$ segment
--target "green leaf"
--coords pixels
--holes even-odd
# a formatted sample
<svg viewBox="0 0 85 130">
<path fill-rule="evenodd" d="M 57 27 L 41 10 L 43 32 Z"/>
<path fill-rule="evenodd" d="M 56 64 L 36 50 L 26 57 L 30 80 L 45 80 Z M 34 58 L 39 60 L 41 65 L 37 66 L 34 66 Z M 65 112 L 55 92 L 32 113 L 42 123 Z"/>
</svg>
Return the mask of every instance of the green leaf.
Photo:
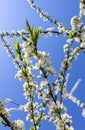
<svg viewBox="0 0 85 130">
<path fill-rule="evenodd" d="M 31 42 L 33 42 L 34 44 L 35 38 L 35 34 L 34 27 L 31 28 L 30 38 Z"/>
<path fill-rule="evenodd" d="M 16 58 L 20 59 L 21 58 L 20 54 L 16 54 Z"/>
<path fill-rule="evenodd" d="M 37 125 L 38 125 L 41 120 L 41 115 L 38 117 L 37 117 L 35 121 Z"/>
<path fill-rule="evenodd" d="M 80 0 L 80 3 L 83 3 L 84 1 L 85 0 Z"/>
<path fill-rule="evenodd" d="M 40 36 L 40 31 L 41 31 L 40 27 L 38 27 L 35 32 L 35 41 L 36 45 Z"/>
<path fill-rule="evenodd" d="M 26 29 L 27 29 L 29 33 L 29 37 L 31 42 L 34 42 L 35 38 L 35 34 L 34 27 L 31 28 L 27 20 L 26 21 Z"/>
<path fill-rule="evenodd" d="M 40 33 L 41 29 L 39 26 L 36 30 L 35 35 L 36 33 L 36 38 L 37 40 L 40 36 Z"/>
<path fill-rule="evenodd" d="M 21 58 L 21 54 L 20 50 L 21 50 L 18 40 L 15 40 L 14 45 L 15 46 L 16 58 L 20 59 Z"/>
<path fill-rule="evenodd" d="M 37 45 L 39 37 L 40 37 L 40 30 L 41 30 L 39 26 L 35 31 L 34 28 L 35 27 L 30 27 L 30 26 L 27 20 L 26 21 L 26 27 L 29 33 L 30 42 L 34 43 L 35 47 Z"/>
<path fill-rule="evenodd" d="M 69 38 L 72 39 L 75 37 L 75 32 L 71 32 L 69 35 Z"/>
<path fill-rule="evenodd" d="M 34 126 L 30 126 L 30 130 L 35 130 Z"/>
<path fill-rule="evenodd" d="M 17 39 L 14 43 L 15 49 L 18 51 L 20 49 L 18 40 Z"/>
<path fill-rule="evenodd" d="M 27 31 L 31 33 L 31 28 L 29 24 L 27 18 L 26 20 L 26 29 L 29 30 Z"/>
</svg>

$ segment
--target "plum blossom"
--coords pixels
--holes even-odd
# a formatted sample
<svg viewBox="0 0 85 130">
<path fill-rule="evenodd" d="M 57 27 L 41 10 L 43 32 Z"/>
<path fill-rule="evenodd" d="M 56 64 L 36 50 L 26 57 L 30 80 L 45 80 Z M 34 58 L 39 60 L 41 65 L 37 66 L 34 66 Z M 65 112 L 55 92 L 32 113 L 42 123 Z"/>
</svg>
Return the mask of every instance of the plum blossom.
<svg viewBox="0 0 85 130">
<path fill-rule="evenodd" d="M 80 17 L 85 16 L 85 4 L 80 2 L 80 15 L 79 13 Z"/>
<path fill-rule="evenodd" d="M 21 120 L 14 120 L 11 124 L 11 126 L 13 129 L 14 130 L 25 130 L 24 122 Z"/>
<path fill-rule="evenodd" d="M 81 29 L 82 23 L 81 25 L 80 20 L 78 16 L 74 16 L 73 18 L 72 16 L 71 22 L 72 30 L 75 31 L 79 31 Z"/>
</svg>

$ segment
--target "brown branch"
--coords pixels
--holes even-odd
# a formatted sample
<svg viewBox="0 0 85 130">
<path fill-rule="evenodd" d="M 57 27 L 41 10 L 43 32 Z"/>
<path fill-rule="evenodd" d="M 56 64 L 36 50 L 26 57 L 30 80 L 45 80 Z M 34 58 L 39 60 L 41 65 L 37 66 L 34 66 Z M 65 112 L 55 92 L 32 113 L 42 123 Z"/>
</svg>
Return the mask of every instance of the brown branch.
<svg viewBox="0 0 85 130">
<path fill-rule="evenodd" d="M 4 114 L 0 113 L 0 116 L 3 120 L 2 122 L 6 126 L 10 127 L 11 130 L 14 130 L 13 126 L 11 124 L 11 122 L 6 118 Z M 3 122 L 3 121 L 5 121 Z M 4 123 L 5 122 L 5 123 Z"/>
</svg>

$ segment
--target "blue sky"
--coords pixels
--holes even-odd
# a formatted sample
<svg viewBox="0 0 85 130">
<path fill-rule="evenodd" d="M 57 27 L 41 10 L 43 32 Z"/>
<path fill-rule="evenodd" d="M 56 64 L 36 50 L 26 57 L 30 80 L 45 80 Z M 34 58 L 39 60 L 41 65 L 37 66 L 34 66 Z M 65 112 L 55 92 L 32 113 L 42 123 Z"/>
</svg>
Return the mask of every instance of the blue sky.
<svg viewBox="0 0 85 130">
<path fill-rule="evenodd" d="M 0 0 L 0 31 L 7 31 L 11 32 L 13 30 L 18 30 L 25 29 L 25 20 L 28 19 L 29 23 L 35 27 L 42 26 L 44 31 L 47 27 L 53 27 L 54 25 L 48 22 L 43 22 L 39 17 L 35 10 L 32 9 L 26 1 L 27 0 Z M 3 43 L 0 42 L 0 99 L 3 100 L 7 97 L 12 99 L 19 103 L 19 104 L 23 104 L 25 101 L 23 95 L 22 96 L 23 91 L 22 87 L 22 83 L 14 78 L 14 76 L 17 72 L 13 64 L 12 60 L 13 59 L 8 57 L 6 52 L 4 48 L 3 47 Z M 49 12 L 52 18 L 57 19 L 67 25 L 67 27 L 70 27 L 70 20 L 73 16 L 78 15 L 79 11 L 79 5 L 78 0 L 58 0 L 60 1 L 52 0 L 37 0 L 35 1 L 45 12 Z M 63 45 L 65 44 L 66 38 L 67 37 L 60 36 L 58 39 L 54 36 L 46 39 L 45 40 L 43 36 L 39 41 L 39 49 L 50 53 L 51 54 L 50 58 L 52 61 L 53 65 L 56 69 L 58 74 L 60 70 L 60 65 L 64 55 L 63 50 Z M 77 97 L 83 102 L 85 102 L 85 71 L 84 73 L 85 67 L 85 54 L 82 52 L 79 56 L 77 60 L 73 62 L 73 65 L 71 70 L 70 71 L 70 77 L 68 85 L 68 90 L 70 90 L 77 80 L 78 78 L 82 78 L 82 83 L 81 81 L 80 85 L 74 94 Z M 75 130 L 80 130 L 85 128 L 85 120 L 81 115 L 82 110 L 70 101 L 67 100 L 65 104 L 68 108 L 68 112 L 73 116 L 73 125 Z M 49 127 L 49 130 L 55 130 L 55 127 L 54 127 L 49 123 L 42 122 L 42 124 L 40 130 L 47 130 Z M 25 115 L 20 112 L 18 113 L 14 112 L 12 119 L 18 119 L 20 118 L 25 120 Z M 5 130 L 9 130 L 9 128 L 4 128 L 4 127 L 0 125 L 0 129 Z M 26 130 L 27 130 L 29 125 L 27 122 L 26 126 Z M 6 104 L 10 107 L 11 106 L 15 106 L 11 104 L 10 105 Z M 74 43 L 76 45 L 80 43 Z"/>
</svg>

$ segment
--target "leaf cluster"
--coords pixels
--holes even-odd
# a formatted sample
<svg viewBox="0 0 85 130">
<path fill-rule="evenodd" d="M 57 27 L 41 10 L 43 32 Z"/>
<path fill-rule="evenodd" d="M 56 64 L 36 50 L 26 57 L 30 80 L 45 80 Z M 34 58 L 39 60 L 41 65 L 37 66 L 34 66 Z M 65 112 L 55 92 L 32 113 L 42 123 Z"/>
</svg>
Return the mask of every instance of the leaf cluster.
<svg viewBox="0 0 85 130">
<path fill-rule="evenodd" d="M 26 29 L 28 30 L 29 34 L 30 43 L 31 42 L 35 44 L 33 45 L 37 45 L 39 37 L 40 37 L 40 32 L 41 30 L 39 26 L 35 31 L 34 28 L 35 27 L 30 27 L 30 26 L 27 20 L 26 21 Z"/>
<path fill-rule="evenodd" d="M 19 41 L 17 40 L 15 40 L 14 45 L 15 46 L 16 58 L 21 59 L 21 49 L 19 43 Z"/>
</svg>

